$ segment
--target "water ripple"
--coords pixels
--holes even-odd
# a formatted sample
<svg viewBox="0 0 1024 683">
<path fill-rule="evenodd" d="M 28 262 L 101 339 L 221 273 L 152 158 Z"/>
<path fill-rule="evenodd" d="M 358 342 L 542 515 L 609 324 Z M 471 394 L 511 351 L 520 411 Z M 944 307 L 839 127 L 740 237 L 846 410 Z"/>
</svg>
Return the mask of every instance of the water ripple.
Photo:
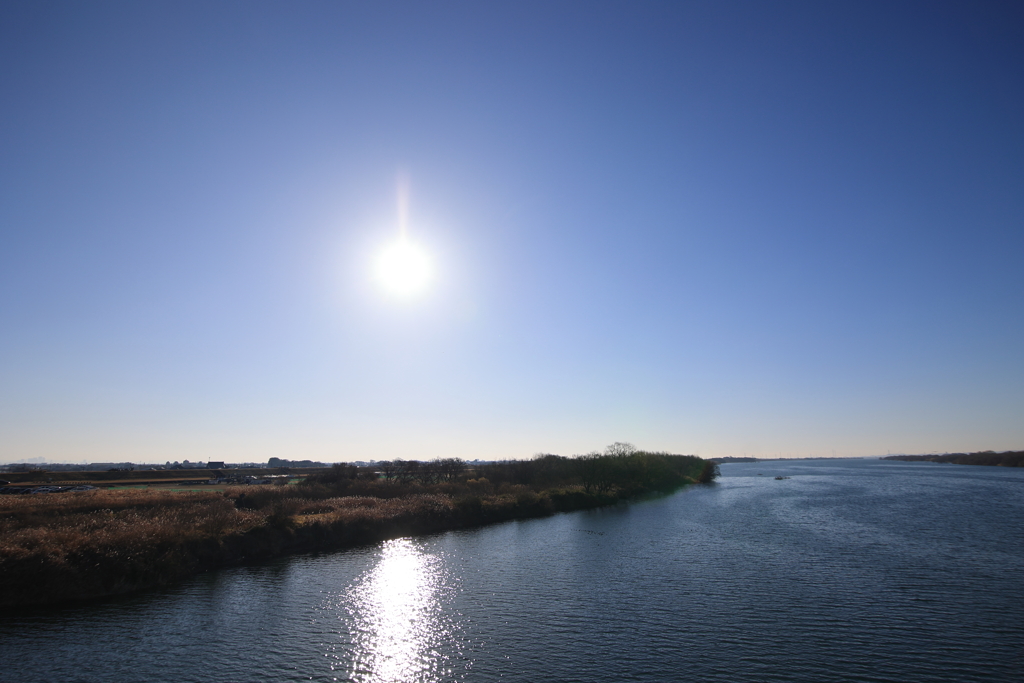
<svg viewBox="0 0 1024 683">
<path fill-rule="evenodd" d="M 355 683 L 541 680 L 592 682 L 643 681 L 813 682 L 822 681 L 1016 681 L 1024 667 L 1024 525 L 1024 470 L 847 460 L 839 463 L 791 462 L 726 465 L 721 483 L 641 503 L 388 543 L 343 553 L 301 557 L 204 575 L 172 590 L 99 604 L 0 616 L 0 681 L 351 681 Z"/>
</svg>

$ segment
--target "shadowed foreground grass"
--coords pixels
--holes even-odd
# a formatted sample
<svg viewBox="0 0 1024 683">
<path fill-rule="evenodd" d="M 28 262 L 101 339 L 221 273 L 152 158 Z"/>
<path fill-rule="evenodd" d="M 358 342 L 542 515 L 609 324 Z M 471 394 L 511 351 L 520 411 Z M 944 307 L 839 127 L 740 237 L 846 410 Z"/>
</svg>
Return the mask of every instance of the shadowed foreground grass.
<svg viewBox="0 0 1024 683">
<path fill-rule="evenodd" d="M 486 478 L 462 474 L 458 480 L 428 484 L 412 481 L 383 481 L 376 474 L 341 468 L 332 475 L 313 477 L 303 485 L 232 487 L 223 492 L 178 492 L 146 490 L 108 490 L 40 495 L 0 496 L 0 606 L 41 604 L 116 595 L 170 584 L 197 572 L 294 553 L 346 548 L 396 537 L 454 529 L 613 504 L 626 497 L 655 489 L 668 490 L 687 483 L 713 479 L 713 466 L 695 457 L 654 481 L 631 480 L 630 486 L 594 486 L 564 481 L 562 486 L 548 488 L 505 481 L 496 485 Z M 489 474 L 501 479 L 503 470 L 491 467 Z"/>
</svg>

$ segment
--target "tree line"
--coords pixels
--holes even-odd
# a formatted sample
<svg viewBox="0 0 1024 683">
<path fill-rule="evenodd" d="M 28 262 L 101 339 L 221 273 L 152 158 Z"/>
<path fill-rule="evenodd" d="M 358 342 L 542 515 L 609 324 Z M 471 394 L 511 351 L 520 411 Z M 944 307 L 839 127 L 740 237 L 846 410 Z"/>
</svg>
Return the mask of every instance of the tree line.
<svg viewBox="0 0 1024 683">
<path fill-rule="evenodd" d="M 578 487 L 588 494 L 640 492 L 650 490 L 669 490 L 688 483 L 709 483 L 719 475 L 718 464 L 692 455 L 680 455 L 639 450 L 631 444 L 618 442 L 607 447 L 603 453 L 595 452 L 569 457 L 551 454 L 539 454 L 530 460 L 505 460 L 471 465 L 458 458 L 444 458 L 425 461 L 399 459 L 379 462 L 372 466 L 360 467 L 350 464 L 337 464 L 327 473 L 315 475 L 308 478 L 309 483 L 336 484 L 358 481 L 374 481 L 387 484 L 428 486 L 442 484 L 486 482 L 489 486 L 498 487 L 504 485 L 525 486 L 537 491 L 558 488 Z"/>
<path fill-rule="evenodd" d="M 1003 452 L 986 451 L 971 453 L 952 453 L 939 455 L 935 454 L 925 455 L 906 455 L 888 456 L 882 459 L 909 461 L 926 461 L 956 464 L 1013 467 L 1024 467 L 1024 451 L 1011 451 Z"/>
</svg>

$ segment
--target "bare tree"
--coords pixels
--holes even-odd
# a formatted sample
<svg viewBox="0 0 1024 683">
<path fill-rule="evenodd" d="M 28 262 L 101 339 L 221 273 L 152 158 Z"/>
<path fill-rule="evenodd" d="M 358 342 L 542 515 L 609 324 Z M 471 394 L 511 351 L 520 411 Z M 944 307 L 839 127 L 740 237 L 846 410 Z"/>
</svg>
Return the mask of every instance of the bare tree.
<svg viewBox="0 0 1024 683">
<path fill-rule="evenodd" d="M 399 466 L 400 460 L 398 461 L 383 461 L 379 463 L 380 470 L 385 480 L 389 482 L 396 478 L 400 468 Z"/>
<path fill-rule="evenodd" d="M 592 452 L 587 454 L 576 456 L 574 460 L 576 464 L 579 477 L 585 492 L 589 494 L 593 490 L 597 489 L 602 478 L 602 455 L 596 452 Z"/>
<path fill-rule="evenodd" d="M 605 455 L 619 457 L 627 457 L 637 452 L 637 448 L 633 444 L 625 442 L 616 442 L 606 447 L 605 451 Z"/>
<path fill-rule="evenodd" d="M 456 481 L 462 474 L 465 470 L 466 466 L 464 461 L 458 458 L 447 458 L 435 461 L 437 463 L 439 478 L 443 481 L 449 482 Z"/>
<path fill-rule="evenodd" d="M 441 472 L 440 459 L 434 459 L 436 460 L 421 463 L 419 470 L 419 480 L 425 485 L 430 485 L 436 483 L 440 480 Z"/>
<path fill-rule="evenodd" d="M 394 462 L 397 469 L 396 476 L 399 481 L 403 483 L 409 483 L 418 478 L 420 466 L 420 462 L 413 460 L 408 461 L 397 459 Z"/>
</svg>

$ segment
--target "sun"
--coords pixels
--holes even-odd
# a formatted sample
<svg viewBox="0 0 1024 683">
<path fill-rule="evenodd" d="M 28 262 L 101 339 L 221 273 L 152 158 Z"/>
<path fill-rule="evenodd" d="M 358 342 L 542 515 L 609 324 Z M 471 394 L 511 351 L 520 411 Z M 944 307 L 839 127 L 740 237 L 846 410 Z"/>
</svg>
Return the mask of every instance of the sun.
<svg viewBox="0 0 1024 683">
<path fill-rule="evenodd" d="M 431 278 L 432 272 L 430 260 L 425 252 L 405 239 L 401 239 L 384 250 L 378 258 L 376 266 L 376 275 L 380 284 L 391 293 L 403 297 L 409 297 L 422 291 Z"/>
</svg>

